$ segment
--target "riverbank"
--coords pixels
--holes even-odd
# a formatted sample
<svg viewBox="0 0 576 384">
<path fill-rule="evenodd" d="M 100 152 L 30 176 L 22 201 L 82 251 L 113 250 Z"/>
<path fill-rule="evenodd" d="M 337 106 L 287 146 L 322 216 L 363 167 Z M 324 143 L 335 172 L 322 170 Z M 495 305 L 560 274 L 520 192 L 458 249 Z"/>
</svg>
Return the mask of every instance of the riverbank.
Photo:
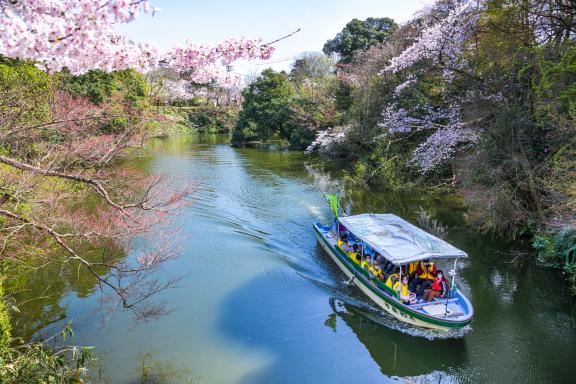
<svg viewBox="0 0 576 384">
<path fill-rule="evenodd" d="M 234 106 L 220 107 L 209 105 L 204 106 L 163 106 L 155 108 L 156 113 L 163 118 L 150 122 L 150 136 L 158 138 L 179 135 L 185 135 L 197 133 L 202 134 L 228 134 L 231 132 L 236 120 L 239 108 Z"/>
</svg>

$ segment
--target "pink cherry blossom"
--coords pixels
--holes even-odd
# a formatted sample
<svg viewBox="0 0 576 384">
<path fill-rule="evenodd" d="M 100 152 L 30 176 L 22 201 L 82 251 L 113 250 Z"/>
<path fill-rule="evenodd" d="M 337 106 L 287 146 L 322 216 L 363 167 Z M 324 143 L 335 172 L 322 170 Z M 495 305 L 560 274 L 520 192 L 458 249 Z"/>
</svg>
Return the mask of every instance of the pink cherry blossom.
<svg viewBox="0 0 576 384">
<path fill-rule="evenodd" d="M 174 47 L 163 53 L 148 43 L 137 44 L 114 30 L 114 24 L 133 22 L 141 13 L 157 12 L 146 0 L 85 0 L 81 1 L 69 0 L 26 0 L 10 1 L 0 0 L 0 54 L 10 57 L 34 60 L 44 69 L 53 72 L 66 67 L 73 73 L 80 73 L 93 69 L 101 69 L 107 71 L 132 68 L 145 72 L 161 65 L 169 65 L 176 69 L 191 71 L 191 80 L 206 83 L 215 81 L 227 85 L 234 85 L 239 78 L 226 70 L 226 66 L 238 59 L 268 59 L 274 51 L 273 47 L 266 45 L 259 39 L 228 39 L 214 46 L 188 41 L 182 46 Z"/>
<path fill-rule="evenodd" d="M 460 107 L 453 105 L 443 108 L 433 108 L 427 104 L 409 112 L 393 103 L 389 105 L 384 111 L 379 125 L 384 131 L 381 137 L 387 137 L 428 130 L 434 131 L 427 139 L 414 150 L 410 164 L 418 169 L 421 173 L 425 173 L 439 166 L 444 164 L 456 154 L 458 149 L 469 148 L 478 142 L 479 136 L 477 127 L 473 128 L 470 123 L 462 123 Z"/>
</svg>

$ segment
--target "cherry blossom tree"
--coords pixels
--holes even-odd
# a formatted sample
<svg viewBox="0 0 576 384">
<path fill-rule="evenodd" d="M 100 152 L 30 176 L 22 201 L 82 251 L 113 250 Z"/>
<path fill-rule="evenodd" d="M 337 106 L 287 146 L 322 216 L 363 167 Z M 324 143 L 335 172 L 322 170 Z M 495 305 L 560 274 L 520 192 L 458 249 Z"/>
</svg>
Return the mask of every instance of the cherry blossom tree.
<svg viewBox="0 0 576 384">
<path fill-rule="evenodd" d="M 160 282 L 154 278 L 154 271 L 177 254 L 177 246 L 168 235 L 177 231 L 168 227 L 167 217 L 187 203 L 194 186 L 182 185 L 162 175 L 148 175 L 131 167 L 107 167 L 115 160 L 125 155 L 127 150 L 141 147 L 145 137 L 144 123 L 149 117 L 146 112 L 135 108 L 119 95 L 111 95 L 101 106 L 62 91 L 55 91 L 50 77 L 35 73 L 25 61 L 13 67 L 4 65 L 0 87 L 0 159 L 0 257 L 24 262 L 28 256 L 45 257 L 47 262 L 75 263 L 89 271 L 104 292 L 113 294 L 102 301 L 132 309 L 138 318 L 148 318 L 162 313 L 162 305 L 143 303 L 150 295 L 172 284 L 172 280 Z M 75 75 L 92 69 L 111 70 L 134 69 L 144 72 L 160 68 L 170 68 L 177 73 L 186 72 L 188 81 L 234 85 L 237 78 L 225 68 L 237 59 L 268 59 L 274 48 L 258 39 L 228 39 L 214 46 L 189 41 L 162 52 L 147 43 L 137 44 L 114 30 L 116 24 L 133 22 L 140 14 L 157 12 L 147 0 L 0 0 L 0 56 L 31 61 L 50 75 L 65 68 Z M 95 257 L 86 247 L 113 246 L 127 252 L 135 238 L 151 240 L 149 246 L 132 257 Z M 161 224 L 164 232 L 163 241 L 155 240 L 154 233 Z M 175 82 L 169 87 L 171 93 L 184 91 L 181 83 Z M 77 201 L 90 200 L 88 207 L 79 207 Z M 29 242 L 44 250 L 20 246 Z"/>
<path fill-rule="evenodd" d="M 311 153 L 316 150 L 321 152 L 325 152 L 331 150 L 334 145 L 340 144 L 345 141 L 347 132 L 350 130 L 350 126 L 337 126 L 319 131 L 315 139 L 307 148 L 305 153 Z"/>
<path fill-rule="evenodd" d="M 414 150 L 410 164 L 425 173 L 447 162 L 462 148 L 468 148 L 478 141 L 480 130 L 473 121 L 462 121 L 462 105 L 466 103 L 466 97 L 455 98 L 446 91 L 457 75 L 474 76 L 467 73 L 469 66 L 465 56 L 481 13 L 485 6 L 485 0 L 443 0 L 437 1 L 421 12 L 413 23 L 423 23 L 424 27 L 410 45 L 389 61 L 381 74 L 407 72 L 404 81 L 395 87 L 392 102 L 387 105 L 381 115 L 381 119 L 378 125 L 383 131 L 382 137 L 401 136 L 410 136 L 416 132 L 429 131 L 433 133 Z M 424 72 L 430 73 L 435 70 L 444 84 L 443 100 L 452 100 L 450 104 L 445 101 L 433 105 L 426 103 L 406 108 L 402 106 L 402 100 L 407 92 L 421 80 Z"/>
<path fill-rule="evenodd" d="M 133 167 L 107 167 L 109 163 L 125 155 L 126 149 L 139 147 L 145 138 L 140 127 L 145 118 L 127 108 L 121 114 L 123 119 L 128 117 L 133 121 L 121 129 L 108 132 L 102 129 L 116 116 L 107 113 L 107 104 L 95 105 L 85 98 L 58 91 L 52 97 L 47 93 L 43 106 L 41 98 L 34 104 L 17 108 L 4 108 L 11 100 L 0 102 L 0 109 L 5 112 L 4 119 L 0 119 L 0 133 L 4 150 L 0 158 L 0 257 L 25 264 L 30 258 L 45 258 L 46 263 L 74 263 L 88 270 L 102 289 L 107 303 L 132 309 L 139 319 L 146 319 L 160 314 L 164 305 L 156 303 L 143 303 L 144 299 L 173 283 L 171 279 L 161 282 L 153 277 L 153 272 L 165 262 L 177 255 L 177 245 L 169 234 L 177 232 L 167 226 L 167 220 L 173 212 L 188 204 L 187 196 L 192 192 L 192 185 L 177 186 L 175 181 L 158 174 L 148 175 Z M 141 251 L 134 257 L 107 257 L 95 258 L 90 248 L 117 248 L 124 253 L 133 248 L 132 243 L 136 237 L 148 243 L 147 250 Z M 41 111 L 47 107 L 48 111 L 33 125 L 19 124 L 19 115 Z M 159 225 L 163 225 L 166 234 L 163 241 L 155 241 L 154 234 Z M 44 250 L 22 246 L 31 242 Z M 86 207 L 77 203 L 85 200 L 94 201 Z"/>
<path fill-rule="evenodd" d="M 412 45 L 405 49 L 402 53 L 391 60 L 385 71 L 397 72 L 410 67 L 426 58 L 432 66 L 439 65 L 444 69 L 445 79 L 451 79 L 452 71 L 461 69 L 466 65 L 463 53 L 483 8 L 484 0 L 458 0 L 451 2 L 438 2 L 434 5 L 449 10 L 446 16 L 432 23 L 423 29 Z M 429 12 L 437 10 L 433 8 Z"/>
<path fill-rule="evenodd" d="M 392 103 L 384 111 L 379 125 L 384 131 L 383 137 L 403 135 L 407 136 L 417 132 L 427 131 L 434 131 L 429 137 L 414 150 L 410 164 L 417 167 L 423 174 L 437 167 L 444 164 L 454 156 L 459 149 L 468 148 L 479 140 L 479 135 L 469 124 L 461 121 L 461 111 L 457 105 L 451 105 L 446 108 L 433 108 L 429 105 L 424 105 L 419 108 L 408 111 Z"/>
</svg>

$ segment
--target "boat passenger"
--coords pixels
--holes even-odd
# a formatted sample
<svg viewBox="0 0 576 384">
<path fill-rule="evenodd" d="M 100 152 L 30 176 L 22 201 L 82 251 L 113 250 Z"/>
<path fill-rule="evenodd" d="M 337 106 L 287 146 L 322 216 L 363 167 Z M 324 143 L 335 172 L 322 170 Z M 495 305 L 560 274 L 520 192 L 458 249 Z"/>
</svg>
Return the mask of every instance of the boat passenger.
<svg viewBox="0 0 576 384">
<path fill-rule="evenodd" d="M 345 251 L 349 253 L 353 251 L 353 247 L 349 244 L 348 243 L 344 243 L 341 248 Z"/>
<path fill-rule="evenodd" d="M 359 248 L 358 244 L 355 244 L 354 243 L 352 252 L 349 253 L 349 256 L 355 264 L 360 264 L 361 262 L 361 257 Z"/>
<path fill-rule="evenodd" d="M 371 260 L 371 256 L 367 254 L 361 264 L 361 268 L 368 272 L 369 277 L 372 279 L 376 277 L 375 272 L 376 272 L 373 268 L 370 262 Z"/>
<path fill-rule="evenodd" d="M 389 275 L 385 285 L 391 288 L 393 288 L 394 285 L 398 279 L 398 269 L 396 269 L 393 273 Z"/>
<path fill-rule="evenodd" d="M 376 259 L 379 260 L 383 273 L 388 274 L 392 274 L 395 267 L 392 263 L 391 263 L 383 256 L 381 254 L 377 253 L 376 255 Z"/>
<path fill-rule="evenodd" d="M 420 298 L 424 291 L 431 285 L 435 278 L 436 274 L 436 266 L 427 259 L 420 262 L 416 271 L 417 277 L 413 279 L 410 285 L 410 291 L 417 292 L 417 296 Z"/>
<path fill-rule="evenodd" d="M 417 275 L 417 270 L 420 263 L 421 262 L 416 261 L 408 264 L 408 275 L 410 284 Z"/>
<path fill-rule="evenodd" d="M 362 260 L 360 265 L 362 269 L 365 269 L 366 263 L 367 263 L 369 259 L 370 261 L 370 256 L 368 255 L 367 254 L 363 260 Z"/>
<path fill-rule="evenodd" d="M 380 268 L 378 260 L 375 260 L 373 265 L 372 266 L 369 262 L 367 265 L 368 271 L 371 279 L 377 278 L 381 279 L 383 278 L 381 269 Z"/>
<path fill-rule="evenodd" d="M 346 252 L 350 252 L 352 251 L 352 247 L 349 244 L 347 239 L 347 235 L 346 237 L 345 234 L 338 240 L 338 246 L 343 250 Z"/>
<path fill-rule="evenodd" d="M 445 298 L 448 292 L 448 286 L 446 281 L 441 270 L 438 270 L 437 273 L 436 278 L 432 284 L 431 287 L 425 290 L 423 296 L 423 301 L 432 301 L 435 297 Z"/>
<path fill-rule="evenodd" d="M 419 276 L 421 278 L 429 280 L 434 280 L 436 275 L 436 267 L 434 263 L 429 261 L 430 260 L 424 260 L 424 262 L 420 264 Z"/>
<path fill-rule="evenodd" d="M 382 270 L 380 261 L 379 260 L 375 260 L 373 268 L 375 270 L 375 274 L 376 276 L 379 280 L 383 281 L 385 280 L 385 276 Z"/>
<path fill-rule="evenodd" d="M 416 295 L 408 289 L 408 276 L 404 275 L 401 282 L 397 281 L 394 285 L 394 290 L 398 292 L 398 296 L 403 303 L 408 305 L 416 303 Z"/>
</svg>

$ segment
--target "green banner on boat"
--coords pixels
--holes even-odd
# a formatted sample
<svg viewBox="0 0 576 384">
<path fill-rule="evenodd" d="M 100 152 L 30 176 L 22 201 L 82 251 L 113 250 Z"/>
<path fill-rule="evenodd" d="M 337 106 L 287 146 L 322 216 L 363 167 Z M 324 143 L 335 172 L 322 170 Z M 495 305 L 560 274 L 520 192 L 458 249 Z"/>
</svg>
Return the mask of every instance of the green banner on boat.
<svg viewBox="0 0 576 384">
<path fill-rule="evenodd" d="M 336 218 L 340 217 L 339 216 L 339 212 L 338 195 L 336 194 L 326 194 L 325 197 L 329 204 Z"/>
</svg>

